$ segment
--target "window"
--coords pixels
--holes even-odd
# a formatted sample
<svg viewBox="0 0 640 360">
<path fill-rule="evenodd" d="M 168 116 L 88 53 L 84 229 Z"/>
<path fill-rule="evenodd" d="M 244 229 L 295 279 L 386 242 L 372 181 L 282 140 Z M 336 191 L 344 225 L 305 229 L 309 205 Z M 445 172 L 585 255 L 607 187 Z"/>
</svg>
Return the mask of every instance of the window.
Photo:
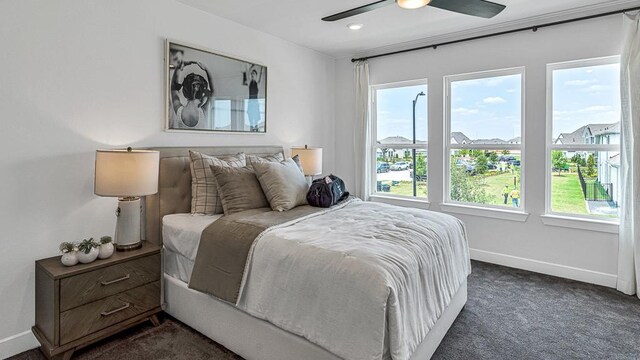
<svg viewBox="0 0 640 360">
<path fill-rule="evenodd" d="M 523 145 L 524 68 L 509 69 L 445 77 L 446 103 L 445 144 L 446 168 L 445 195 L 447 203 L 458 203 L 500 208 L 515 208 L 519 211 L 524 208 L 522 190 L 524 162 Z"/>
<path fill-rule="evenodd" d="M 562 63 L 548 65 L 547 70 L 548 78 L 547 193 L 547 213 L 614 220 L 618 217 L 620 157 L 620 100 L 619 57 L 614 57 L 603 58 Z"/>
<path fill-rule="evenodd" d="M 426 199 L 428 194 L 427 178 L 428 174 L 427 133 L 427 86 L 426 79 L 408 82 L 380 85 L 372 87 L 372 158 L 374 162 L 372 168 L 372 194 L 385 195 Z"/>
</svg>

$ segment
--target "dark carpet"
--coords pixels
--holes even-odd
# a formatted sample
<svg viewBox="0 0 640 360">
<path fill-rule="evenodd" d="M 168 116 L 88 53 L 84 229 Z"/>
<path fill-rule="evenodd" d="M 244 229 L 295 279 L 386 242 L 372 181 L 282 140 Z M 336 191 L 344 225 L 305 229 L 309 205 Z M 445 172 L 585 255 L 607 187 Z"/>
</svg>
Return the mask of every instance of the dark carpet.
<svg viewBox="0 0 640 360">
<path fill-rule="evenodd" d="M 473 262 L 473 272 L 469 278 L 469 300 L 432 358 L 449 360 L 470 359 L 640 359 L 640 302 L 638 298 L 624 295 L 612 289 L 582 283 L 479 262 Z M 143 324 L 77 352 L 72 359 L 103 359 L 107 360 L 142 359 L 156 360 L 169 359 L 192 359 L 235 360 L 240 358 L 221 346 L 203 336 L 171 317 L 166 317 L 159 327 Z M 44 356 L 35 348 L 10 359 L 15 360 L 45 360 Z"/>
</svg>

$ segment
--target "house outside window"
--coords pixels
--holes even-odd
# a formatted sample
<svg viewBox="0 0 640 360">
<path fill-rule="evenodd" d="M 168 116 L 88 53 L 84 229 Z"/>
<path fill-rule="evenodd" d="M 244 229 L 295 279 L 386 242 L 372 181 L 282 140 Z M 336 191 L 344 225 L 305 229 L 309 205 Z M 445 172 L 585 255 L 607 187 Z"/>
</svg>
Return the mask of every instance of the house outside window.
<svg viewBox="0 0 640 360">
<path fill-rule="evenodd" d="M 523 184 L 524 180 L 523 110 L 524 106 L 524 68 L 506 69 L 445 77 L 445 166 L 446 170 L 445 189 L 445 203 L 450 204 L 469 205 L 485 208 L 510 209 L 521 213 L 524 208 Z"/>
<path fill-rule="evenodd" d="M 619 210 L 620 141 L 621 137 L 620 124 L 619 57 L 610 57 L 551 64 L 547 65 L 548 102 L 547 129 L 547 186 L 546 203 L 547 213 L 586 218 L 596 218 L 606 220 L 617 221 Z"/>
<path fill-rule="evenodd" d="M 427 200 L 428 194 L 428 166 L 427 97 L 427 80 L 422 80 L 409 81 L 372 86 L 371 97 L 372 143 L 372 175 L 371 194 L 381 196 Z"/>
</svg>

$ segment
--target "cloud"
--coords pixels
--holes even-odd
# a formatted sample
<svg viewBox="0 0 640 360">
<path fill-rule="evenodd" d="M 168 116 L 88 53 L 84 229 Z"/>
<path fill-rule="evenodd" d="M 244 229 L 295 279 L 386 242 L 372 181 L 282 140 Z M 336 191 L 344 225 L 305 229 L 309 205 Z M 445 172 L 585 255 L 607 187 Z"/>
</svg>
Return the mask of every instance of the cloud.
<svg viewBox="0 0 640 360">
<path fill-rule="evenodd" d="M 591 106 L 584 108 L 573 110 L 554 110 L 553 112 L 554 116 L 565 116 L 569 115 L 588 114 L 600 113 L 613 111 L 613 107 L 606 105 L 598 105 L 594 106 Z"/>
<path fill-rule="evenodd" d="M 499 85 L 503 83 L 505 79 L 505 77 L 494 77 L 496 78 L 491 78 L 487 80 L 486 81 L 486 86 L 490 86 L 490 87 Z"/>
<path fill-rule="evenodd" d="M 612 87 L 607 85 L 591 85 L 591 86 L 584 88 L 580 89 L 580 91 L 584 92 L 595 93 L 608 91 L 612 89 Z"/>
<path fill-rule="evenodd" d="M 483 103 L 488 104 L 500 104 L 508 102 L 503 98 L 501 97 L 487 97 L 482 100 Z"/>
<path fill-rule="evenodd" d="M 507 89 L 506 92 L 509 93 L 514 93 L 518 90 L 516 89 Z"/>
<path fill-rule="evenodd" d="M 567 86 L 583 86 L 595 83 L 597 81 L 593 79 L 584 79 L 582 80 L 571 80 L 565 81 L 564 85 Z"/>
<path fill-rule="evenodd" d="M 480 113 L 478 109 L 472 109 L 461 107 L 460 108 L 456 108 L 452 110 L 452 113 L 463 115 L 468 115 Z"/>
</svg>

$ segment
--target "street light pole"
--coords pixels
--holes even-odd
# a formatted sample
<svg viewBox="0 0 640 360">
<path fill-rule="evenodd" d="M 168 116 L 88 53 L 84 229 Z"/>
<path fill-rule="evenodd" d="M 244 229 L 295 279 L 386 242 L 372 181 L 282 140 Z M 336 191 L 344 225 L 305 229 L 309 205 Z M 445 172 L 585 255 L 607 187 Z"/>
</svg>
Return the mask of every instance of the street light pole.
<svg viewBox="0 0 640 360">
<path fill-rule="evenodd" d="M 416 151 L 415 147 L 416 143 L 416 106 L 419 96 L 425 96 L 425 93 L 421 91 L 422 92 L 418 93 L 413 101 L 413 117 L 412 115 L 413 121 L 412 123 L 413 127 L 413 143 L 414 147 L 412 150 L 413 177 L 413 196 L 416 197 L 417 195 L 417 179 L 416 156 Z"/>
</svg>

